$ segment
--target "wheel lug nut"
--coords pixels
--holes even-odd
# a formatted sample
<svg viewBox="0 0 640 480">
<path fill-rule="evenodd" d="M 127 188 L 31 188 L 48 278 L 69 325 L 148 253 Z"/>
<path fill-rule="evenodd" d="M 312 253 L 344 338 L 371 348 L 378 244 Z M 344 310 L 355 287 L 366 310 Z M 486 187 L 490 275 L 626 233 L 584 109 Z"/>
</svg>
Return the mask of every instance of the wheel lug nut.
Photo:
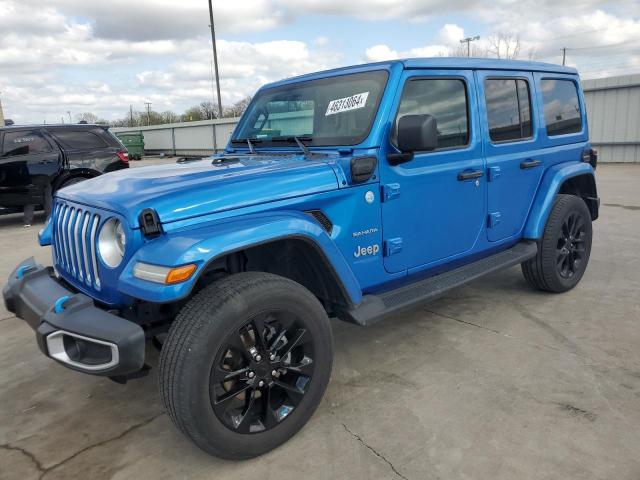
<svg viewBox="0 0 640 480">
<path fill-rule="evenodd" d="M 271 354 L 269 358 L 270 358 L 271 361 L 274 361 L 276 357 L 276 355 L 275 354 Z"/>
<path fill-rule="evenodd" d="M 262 359 L 261 355 L 256 355 L 255 357 L 255 361 L 260 362 Z"/>
<path fill-rule="evenodd" d="M 275 377 L 277 375 L 277 371 L 275 370 L 274 369 L 271 373 L 272 377 Z"/>
<path fill-rule="evenodd" d="M 260 380 L 262 381 L 259 381 L 258 385 L 259 387 L 263 387 L 264 385 L 264 381 Z"/>
<path fill-rule="evenodd" d="M 249 371 L 248 373 L 248 377 L 250 378 L 254 378 L 255 374 L 253 371 Z"/>
</svg>

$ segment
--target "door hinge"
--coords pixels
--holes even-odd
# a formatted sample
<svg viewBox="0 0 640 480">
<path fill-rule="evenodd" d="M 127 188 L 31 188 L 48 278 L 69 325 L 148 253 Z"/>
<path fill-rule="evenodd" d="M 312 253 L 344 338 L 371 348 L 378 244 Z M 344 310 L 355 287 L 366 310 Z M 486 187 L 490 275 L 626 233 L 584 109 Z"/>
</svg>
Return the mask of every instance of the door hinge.
<svg viewBox="0 0 640 480">
<path fill-rule="evenodd" d="M 499 166 L 493 166 L 488 168 L 488 181 L 494 181 L 498 179 L 501 175 L 501 170 Z"/>
<path fill-rule="evenodd" d="M 384 257 L 388 257 L 398 253 L 402 251 L 402 243 L 403 241 L 401 237 L 389 239 L 384 242 Z"/>
<path fill-rule="evenodd" d="M 382 201 L 385 202 L 397 198 L 400 194 L 400 183 L 392 183 L 390 184 L 386 184 L 382 186 Z"/>
<path fill-rule="evenodd" d="M 493 212 L 488 215 L 488 226 L 489 228 L 493 228 L 500 224 L 501 222 L 501 213 L 499 212 Z"/>
</svg>

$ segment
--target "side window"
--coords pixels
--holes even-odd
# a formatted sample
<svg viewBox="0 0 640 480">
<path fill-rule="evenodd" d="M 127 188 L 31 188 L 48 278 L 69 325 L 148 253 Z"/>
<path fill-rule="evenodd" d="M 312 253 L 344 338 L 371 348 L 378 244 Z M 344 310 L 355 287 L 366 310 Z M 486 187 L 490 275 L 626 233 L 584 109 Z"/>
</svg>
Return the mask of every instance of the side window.
<svg viewBox="0 0 640 480">
<path fill-rule="evenodd" d="M 103 148 L 109 145 L 104 140 L 94 133 L 88 130 L 74 130 L 63 129 L 51 131 L 52 135 L 67 148 L 74 149 Z"/>
<path fill-rule="evenodd" d="M 532 137 L 531 106 L 529 86 L 527 80 L 508 78 L 490 78 L 485 81 L 485 95 L 490 137 L 493 142 L 515 141 Z"/>
<path fill-rule="evenodd" d="M 19 131 L 7 131 L 4 136 L 2 155 L 3 157 L 31 154 L 46 153 L 52 150 L 50 145 L 38 130 L 23 130 Z"/>
<path fill-rule="evenodd" d="M 395 123 L 392 141 L 396 143 L 398 121 L 403 115 L 418 114 L 428 114 L 436 117 L 438 133 L 438 149 L 454 148 L 467 145 L 469 141 L 469 126 L 466 87 L 464 81 L 459 79 L 416 79 L 407 82 L 403 91 Z"/>
<path fill-rule="evenodd" d="M 545 122 L 548 136 L 576 133 L 582 131 L 582 120 L 580 107 L 576 85 L 573 81 L 567 80 L 543 79 L 541 83 L 543 98 Z"/>
</svg>

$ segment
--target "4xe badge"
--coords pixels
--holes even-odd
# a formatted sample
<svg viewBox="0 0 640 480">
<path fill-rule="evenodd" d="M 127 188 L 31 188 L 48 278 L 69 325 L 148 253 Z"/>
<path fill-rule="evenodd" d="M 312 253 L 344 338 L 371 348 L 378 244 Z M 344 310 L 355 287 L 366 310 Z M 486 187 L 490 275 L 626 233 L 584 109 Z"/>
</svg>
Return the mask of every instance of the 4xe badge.
<svg viewBox="0 0 640 480">
<path fill-rule="evenodd" d="M 354 257 L 358 258 L 368 256 L 377 255 L 379 252 L 380 248 L 378 244 L 373 244 L 375 245 L 370 245 L 365 247 L 357 246 L 356 250 L 354 253 Z"/>
</svg>

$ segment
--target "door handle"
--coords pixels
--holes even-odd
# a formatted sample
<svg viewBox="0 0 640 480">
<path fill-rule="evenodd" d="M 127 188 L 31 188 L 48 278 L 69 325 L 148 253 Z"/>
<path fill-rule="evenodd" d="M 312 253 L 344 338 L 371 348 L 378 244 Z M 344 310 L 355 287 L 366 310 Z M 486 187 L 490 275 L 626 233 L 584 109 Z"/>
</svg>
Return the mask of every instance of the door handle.
<svg viewBox="0 0 640 480">
<path fill-rule="evenodd" d="M 465 171 L 458 173 L 457 177 L 458 181 L 463 181 L 475 179 L 483 176 L 484 175 L 483 171 L 478 170 L 476 171 Z"/>
<path fill-rule="evenodd" d="M 523 161 L 519 164 L 521 169 L 526 169 L 533 168 L 540 165 L 542 163 L 540 160 L 529 159 L 527 160 Z"/>
</svg>

